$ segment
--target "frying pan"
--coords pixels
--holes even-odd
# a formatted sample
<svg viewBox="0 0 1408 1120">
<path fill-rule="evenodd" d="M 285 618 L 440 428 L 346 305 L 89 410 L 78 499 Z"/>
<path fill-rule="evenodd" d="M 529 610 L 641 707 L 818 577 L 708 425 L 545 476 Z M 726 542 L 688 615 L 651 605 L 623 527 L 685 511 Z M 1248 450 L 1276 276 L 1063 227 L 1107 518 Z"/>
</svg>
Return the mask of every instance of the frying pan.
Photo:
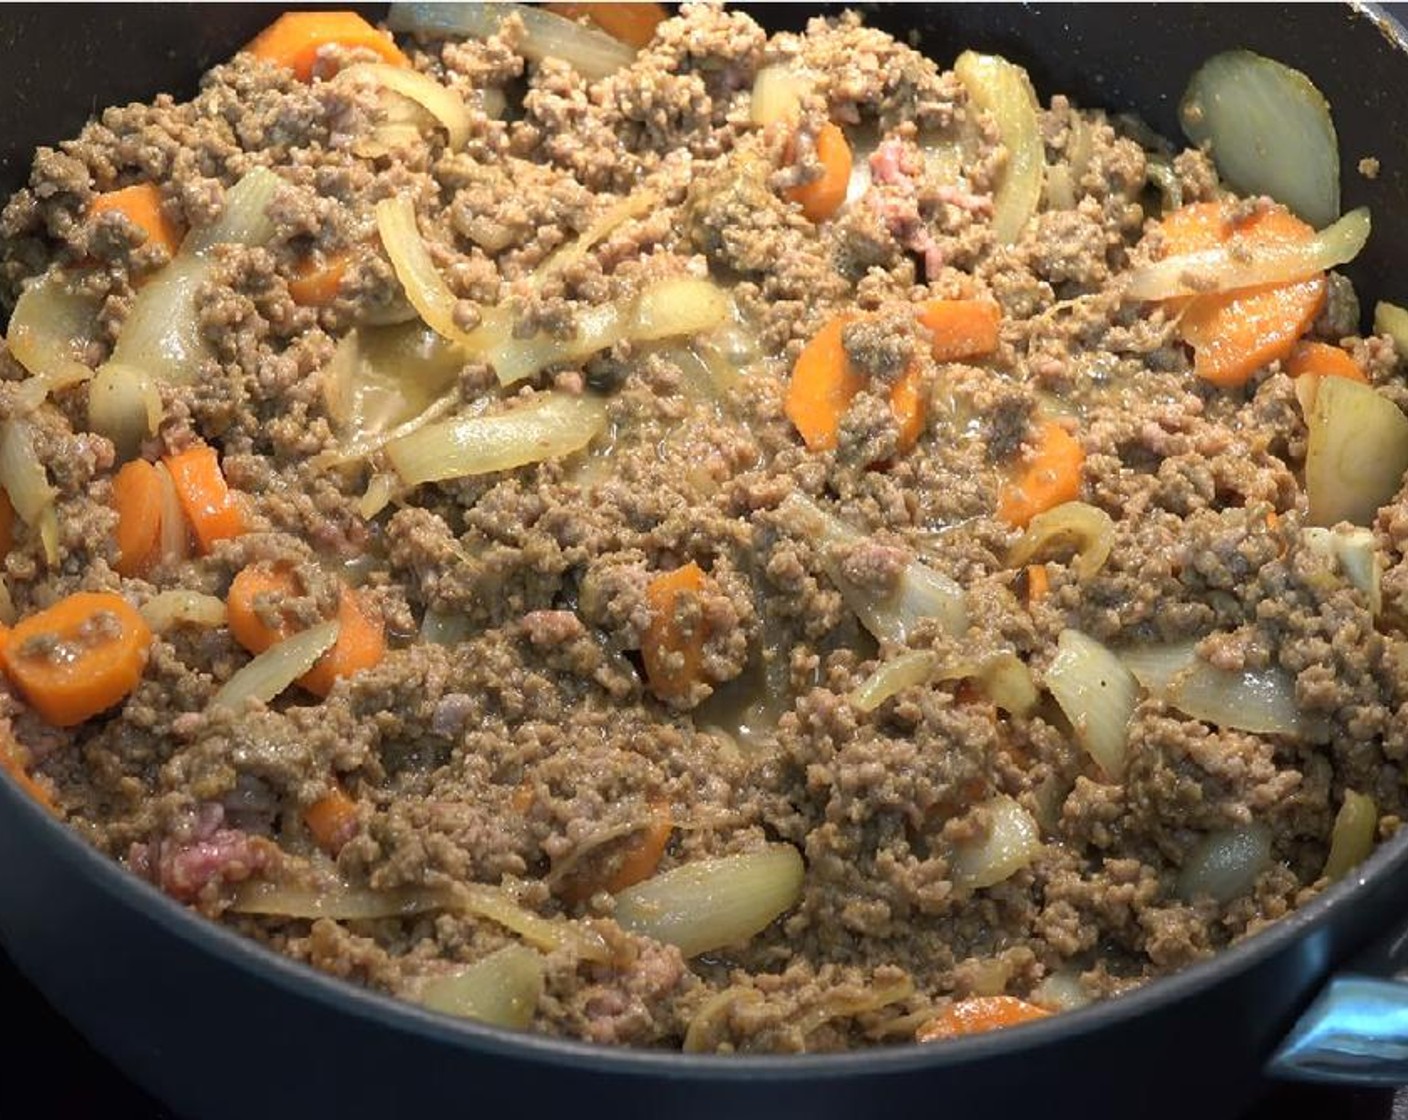
<svg viewBox="0 0 1408 1120">
<path fill-rule="evenodd" d="M 1364 866 L 1295 914 L 1213 959 L 1115 1000 L 1016 1029 L 947 1043 L 826 1056 L 726 1057 L 623 1051 L 500 1031 L 431 1014 L 303 968 L 192 914 L 107 860 L 0 777 L 0 942 L 49 1000 L 126 1073 L 181 1114 L 197 1117 L 383 1117 L 449 1110 L 462 1114 L 520 1116 L 590 1112 L 625 1118 L 752 1116 L 1008 1115 L 1035 1109 L 1046 1115 L 1177 1117 L 1234 1115 L 1263 1087 L 1268 1061 L 1312 1000 L 1315 1005 L 1273 1062 L 1279 1075 L 1408 1082 L 1408 989 L 1383 978 L 1396 970 L 1408 903 L 1408 831 L 1381 847 Z M 1337 5 L 1215 6 L 888 6 L 867 12 L 873 24 L 906 35 L 945 62 L 967 46 L 1002 53 L 1027 66 L 1042 97 L 1066 91 L 1081 105 L 1136 111 L 1165 135 L 1178 136 L 1175 105 L 1189 74 L 1211 53 L 1242 45 L 1308 72 L 1333 105 L 1340 138 L 1346 207 L 1370 205 L 1376 232 L 1350 274 L 1366 297 L 1408 298 L 1399 263 L 1408 259 L 1408 56 L 1398 28 L 1377 9 Z M 9 95 L 0 102 L 0 187 L 6 195 L 22 183 L 35 145 L 69 137 L 98 108 L 168 91 L 189 96 L 202 69 L 232 53 L 272 17 L 267 6 L 58 6 L 6 8 L 0 55 Z M 798 27 L 814 7 L 759 6 L 758 16 L 772 28 Z M 1367 154 L 1379 157 L 1383 173 L 1371 182 L 1352 170 Z"/>
</svg>

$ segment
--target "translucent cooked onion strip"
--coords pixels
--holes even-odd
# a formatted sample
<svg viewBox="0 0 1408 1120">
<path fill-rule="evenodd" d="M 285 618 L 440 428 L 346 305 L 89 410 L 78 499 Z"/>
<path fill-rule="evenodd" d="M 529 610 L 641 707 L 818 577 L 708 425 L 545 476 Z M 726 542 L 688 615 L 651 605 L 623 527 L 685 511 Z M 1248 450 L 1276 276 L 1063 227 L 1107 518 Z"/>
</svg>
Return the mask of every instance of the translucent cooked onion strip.
<svg viewBox="0 0 1408 1120">
<path fill-rule="evenodd" d="M 28 526 L 37 526 L 43 512 L 51 508 L 56 495 L 35 449 L 33 429 L 27 420 L 13 418 L 0 422 L 0 486 L 8 496 L 16 513 Z"/>
<path fill-rule="evenodd" d="M 436 889 L 411 887 L 382 891 L 339 883 L 326 886 L 294 886 L 266 880 L 250 880 L 238 885 L 230 911 L 237 913 L 310 920 L 326 918 L 341 921 L 354 921 L 404 917 L 444 908 L 446 904 L 445 892 Z"/>
<path fill-rule="evenodd" d="M 158 462 L 155 467 L 161 490 L 161 517 L 158 541 L 161 563 L 169 565 L 179 563 L 187 558 L 190 550 L 186 517 L 173 481 L 165 464 Z"/>
<path fill-rule="evenodd" d="M 1366 859 L 1372 852 L 1377 832 L 1378 820 L 1377 806 L 1371 797 L 1346 788 L 1342 804 L 1336 816 L 1331 835 L 1331 845 L 1322 875 L 1332 881 L 1342 878 Z"/>
<path fill-rule="evenodd" d="M 18 618 L 18 613 L 16 609 L 10 592 L 7 578 L 0 574 L 0 624 L 12 626 Z"/>
<path fill-rule="evenodd" d="M 811 84 L 789 64 L 774 64 L 760 68 L 755 76 L 750 99 L 749 118 L 752 124 L 761 127 L 782 123 L 794 122 L 800 117 L 802 102 L 811 90 Z"/>
<path fill-rule="evenodd" d="M 883 663 L 860 685 L 852 692 L 849 698 L 852 705 L 862 712 L 874 711 L 891 698 L 906 689 L 927 683 L 939 667 L 939 656 L 931 651 L 908 651 Z"/>
<path fill-rule="evenodd" d="M 469 137 L 471 126 L 470 113 L 461 98 L 452 90 L 440 84 L 428 75 L 415 70 L 383 63 L 360 63 L 340 71 L 334 80 L 353 82 L 360 80 L 368 81 L 382 86 L 422 107 L 446 129 L 449 150 L 456 151 L 463 148 Z"/>
<path fill-rule="evenodd" d="M 1013 547 L 1009 560 L 1014 567 L 1025 565 L 1054 546 L 1070 542 L 1077 549 L 1073 569 L 1080 580 L 1089 579 L 1103 567 L 1113 547 L 1115 527 L 1113 519 L 1102 510 L 1083 502 L 1075 501 L 1064 503 L 1034 517 L 1026 530 Z"/>
<path fill-rule="evenodd" d="M 600 398 L 551 392 L 540 394 L 528 403 L 506 412 L 485 416 L 462 417 L 427 427 L 388 444 L 385 452 L 403 481 L 411 485 L 509 470 L 539 461 L 560 458 L 584 448 L 606 429 L 606 405 Z"/>
<path fill-rule="evenodd" d="M 522 1029 L 530 1025 L 545 986 L 546 963 L 541 953 L 524 946 L 511 944 L 466 967 L 421 981 L 413 990 L 413 999 L 428 1009 L 505 1028 Z"/>
<path fill-rule="evenodd" d="M 227 611 L 224 601 L 215 596 L 184 589 L 174 589 L 158 593 L 141 606 L 139 610 L 143 618 L 154 632 L 162 633 L 180 624 L 186 623 L 205 628 L 217 628 L 226 625 Z"/>
<path fill-rule="evenodd" d="M 1334 529 L 1309 527 L 1302 530 L 1302 537 L 1308 549 L 1335 562 L 1348 581 L 1365 595 L 1371 615 L 1377 617 L 1382 611 L 1382 579 L 1384 560 L 1378 549 L 1376 539 L 1372 531 L 1365 528 L 1338 526 Z"/>
<path fill-rule="evenodd" d="M 954 63 L 954 72 L 967 91 L 971 103 L 992 116 L 1008 158 L 995 191 L 992 231 L 1000 242 L 1010 244 L 1017 240 L 1039 206 L 1045 177 L 1044 150 L 1040 132 L 1037 100 L 1029 78 L 1025 70 L 1001 57 L 966 51 Z"/>
<path fill-rule="evenodd" d="M 1138 684 L 1133 675 L 1108 648 L 1081 632 L 1067 629 L 1058 636 L 1058 653 L 1046 673 L 1045 684 L 1070 722 L 1078 742 L 1091 756 L 1107 777 L 1117 781 L 1123 777 L 1128 757 L 1128 726 L 1138 699 Z"/>
<path fill-rule="evenodd" d="M 1031 863 L 1042 849 L 1037 822 L 1017 801 L 1008 796 L 998 796 L 985 803 L 984 808 L 989 830 L 982 837 L 955 845 L 950 860 L 950 872 L 955 883 L 971 889 L 981 889 L 1000 883 Z"/>
<path fill-rule="evenodd" d="M 226 191 L 222 215 L 211 225 L 203 229 L 193 230 L 181 247 L 180 256 L 202 256 L 217 245 L 236 244 L 252 247 L 263 245 L 273 238 L 276 229 L 268 211 L 283 180 L 268 167 L 254 167 Z"/>
<path fill-rule="evenodd" d="M 1340 163 L 1338 141 L 1327 101 L 1304 73 L 1247 50 L 1231 50 L 1211 57 L 1192 77 L 1181 102 L 1180 118 L 1185 134 L 1196 145 L 1209 147 L 1221 178 L 1243 196 L 1269 195 L 1315 226 L 1324 226 L 1340 214 Z"/>
<path fill-rule="evenodd" d="M 355 446 L 395 429 L 418 416 L 453 388 L 464 363 L 464 351 L 419 321 L 387 327 L 368 326 L 349 332 L 340 341 L 321 375 L 324 402 L 345 445 Z"/>
<path fill-rule="evenodd" d="M 1301 738 L 1313 730 L 1297 706 L 1294 677 L 1276 666 L 1238 671 L 1220 669 L 1196 657 L 1190 667 L 1171 681 L 1164 699 L 1184 714 L 1219 727 L 1261 734 L 1279 734 Z"/>
<path fill-rule="evenodd" d="M 1251 892 L 1257 879 L 1271 865 L 1271 832 L 1265 825 L 1254 823 L 1212 833 L 1205 837 L 1191 853 L 1177 879 L 1177 894 L 1185 900 L 1191 901 L 1203 896 L 1209 897 L 1221 905 Z"/>
<path fill-rule="evenodd" d="M 444 36 L 463 36 L 485 39 L 498 33 L 504 20 L 514 13 L 522 20 L 523 34 L 517 38 L 517 50 L 526 58 L 537 63 L 548 57 L 564 60 L 588 80 L 596 80 L 610 75 L 634 61 L 636 53 L 632 48 L 611 36 L 535 6 L 512 3 L 435 2 L 431 3 L 392 3 L 386 24 L 394 31 Z"/>
<path fill-rule="evenodd" d="M 963 589 L 954 581 L 917 560 L 908 563 L 896 591 L 882 596 L 857 585 L 846 577 L 839 562 L 824 557 L 827 574 L 868 631 L 878 639 L 906 643 L 910 633 L 925 619 L 935 619 L 946 633 L 956 637 L 967 632 L 968 616 Z M 794 492 L 782 504 L 779 511 L 805 522 L 825 551 L 837 547 L 853 547 L 864 542 L 865 536 L 800 493 Z"/>
<path fill-rule="evenodd" d="M 1376 334 L 1389 336 L 1393 341 L 1400 360 L 1408 359 L 1408 311 L 1397 305 L 1381 300 L 1375 306 L 1373 328 Z"/>
<path fill-rule="evenodd" d="M 1152 695 L 1160 697 L 1166 695 L 1171 684 L 1176 677 L 1190 668 L 1197 659 L 1195 639 L 1181 642 L 1148 645 L 1124 649 L 1119 655 L 1122 662 L 1132 673 L 1144 689 Z"/>
<path fill-rule="evenodd" d="M 417 224 L 414 203 L 408 195 L 398 194 L 377 202 L 374 212 L 379 236 L 407 298 L 427 325 L 445 338 L 476 353 L 481 341 L 455 324 L 455 310 L 458 300 L 436 268 Z"/>
<path fill-rule="evenodd" d="M 572 336 L 563 339 L 541 332 L 527 339 L 507 338 L 492 353 L 491 360 L 500 383 L 506 386 L 525 379 L 554 364 L 580 362 L 601 351 L 608 349 L 627 336 L 627 320 L 621 309 L 612 304 L 602 304 L 577 311 Z"/>
<path fill-rule="evenodd" d="M 40 399 L 32 402 L 35 407 L 48 392 L 82 382 L 93 376 L 93 371 L 83 362 L 96 329 L 98 303 L 73 291 L 52 273 L 26 285 L 11 314 L 6 342 L 11 354 L 44 389 L 35 391 Z"/>
<path fill-rule="evenodd" d="M 163 416 L 160 392 L 152 378 L 143 370 L 116 362 L 107 362 L 89 386 L 88 419 L 91 430 L 108 438 L 113 443 L 120 463 L 133 458 L 139 454 L 142 443 L 156 433 Z"/>
<path fill-rule="evenodd" d="M 1343 521 L 1362 526 L 1370 525 L 1381 507 L 1388 504 L 1399 490 L 1408 469 L 1408 420 L 1398 406 L 1369 386 L 1340 377 L 1324 377 L 1320 379 L 1306 420 L 1308 431 L 1305 477 L 1309 523 L 1327 528 Z"/>
<path fill-rule="evenodd" d="M 625 930 L 678 946 L 686 958 L 749 940 L 799 901 L 805 871 L 800 854 L 789 844 L 776 844 L 754 852 L 692 861 L 617 893 L 614 918 Z"/>
<path fill-rule="evenodd" d="M 1128 299 L 1154 301 L 1303 280 L 1352 261 L 1363 248 L 1371 232 L 1371 218 L 1366 206 L 1353 210 L 1303 244 L 1249 247 L 1234 237 L 1228 245 L 1170 257 L 1131 271 L 1126 278 L 1124 293 Z"/>
<path fill-rule="evenodd" d="M 660 206 L 660 198 L 653 190 L 641 189 L 610 205 L 579 237 L 556 251 L 529 276 L 527 281 L 531 289 L 538 290 L 545 281 L 581 259 L 597 244 L 626 222 L 643 217 Z"/>
<path fill-rule="evenodd" d="M 696 334 L 720 327 L 731 317 L 731 303 L 720 287 L 707 280 L 691 277 L 674 277 L 653 282 L 642 291 L 636 302 L 633 320 L 627 328 L 627 335 L 633 341 L 647 342 Z"/>
<path fill-rule="evenodd" d="M 266 704 L 312 669 L 314 665 L 336 642 L 340 629 L 336 619 L 303 630 L 265 650 L 235 673 L 221 688 L 211 701 L 211 707 L 224 707 L 236 711 L 252 698 Z"/>
<path fill-rule="evenodd" d="M 448 888 L 448 906 L 457 911 L 494 921 L 545 953 L 566 948 L 585 960 L 601 961 L 610 959 L 609 948 L 599 934 L 580 923 L 542 917 L 526 909 L 502 888 L 474 883 L 457 883 Z"/>
</svg>

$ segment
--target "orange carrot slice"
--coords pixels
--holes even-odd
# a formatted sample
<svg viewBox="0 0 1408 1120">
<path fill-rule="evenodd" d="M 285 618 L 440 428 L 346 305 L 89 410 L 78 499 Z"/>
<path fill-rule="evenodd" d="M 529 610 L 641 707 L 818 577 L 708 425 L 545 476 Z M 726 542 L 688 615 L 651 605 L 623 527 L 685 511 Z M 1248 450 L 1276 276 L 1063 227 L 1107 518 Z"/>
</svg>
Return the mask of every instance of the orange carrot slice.
<svg viewBox="0 0 1408 1120">
<path fill-rule="evenodd" d="M 318 845 L 330 855 L 335 856 L 356 831 L 358 824 L 357 802 L 347 794 L 342 786 L 334 780 L 328 793 L 307 807 L 303 813 L 303 819 Z"/>
<path fill-rule="evenodd" d="M 208 553 L 217 541 L 242 535 L 248 527 L 242 496 L 230 490 L 221 471 L 215 450 L 206 445 L 197 445 L 163 459 L 177 492 L 179 499 L 202 553 Z"/>
<path fill-rule="evenodd" d="M 820 223 L 833 215 L 844 202 L 849 185 L 853 161 L 852 151 L 843 131 L 836 125 L 829 122 L 819 130 L 816 139 L 817 156 L 823 168 L 822 175 L 817 179 L 789 189 L 785 196 L 800 205 L 806 217 L 814 223 Z"/>
<path fill-rule="evenodd" d="M 916 1041 L 926 1042 L 956 1038 L 1001 1029 L 1047 1017 L 1051 1012 L 1010 995 L 972 997 L 957 1001 L 920 1027 L 916 1033 Z"/>
<path fill-rule="evenodd" d="M 1079 495 L 1081 476 L 1085 455 L 1079 442 L 1056 422 L 1047 422 L 1038 432 L 1036 442 L 1022 470 L 1002 489 L 999 499 L 998 516 L 1015 528 L 1025 528 L 1034 516 L 1065 502 L 1075 500 Z"/>
<path fill-rule="evenodd" d="M 1324 343 L 1311 341 L 1303 341 L 1296 344 L 1285 362 L 1285 370 L 1292 378 L 1308 374 L 1315 376 L 1336 376 L 1363 383 L 1368 383 L 1368 377 L 1364 371 L 1344 349 Z"/>
<path fill-rule="evenodd" d="M 130 577 L 140 575 L 149 569 L 159 552 L 162 508 L 162 486 L 156 466 L 139 458 L 129 462 L 120 469 L 113 483 L 113 503 L 118 516 L 117 535 L 118 557 L 115 567 L 119 574 Z"/>
<path fill-rule="evenodd" d="M 1036 603 L 1044 599 L 1049 592 L 1049 574 L 1045 564 L 1036 564 L 1026 567 L 1028 603 Z"/>
<path fill-rule="evenodd" d="M 832 319 L 809 341 L 797 359 L 784 399 L 784 410 L 810 451 L 834 450 L 842 417 L 852 400 L 865 384 L 863 376 L 854 370 L 846 355 L 841 335 L 851 317 L 843 315 Z"/>
<path fill-rule="evenodd" d="M 344 588 L 340 594 L 338 611 L 339 633 L 335 644 L 297 683 L 317 696 L 327 696 L 337 680 L 376 666 L 385 655 L 384 627 L 380 615 L 371 610 L 355 591 Z"/>
<path fill-rule="evenodd" d="M 163 210 L 160 189 L 153 183 L 140 183 L 123 188 L 98 194 L 90 205 L 89 216 L 94 217 L 111 212 L 119 212 L 145 233 L 148 244 L 161 246 L 169 256 L 175 256 L 184 237 L 180 226 L 168 219 Z"/>
<path fill-rule="evenodd" d="M 298 582 L 292 571 L 281 567 L 272 569 L 251 565 L 240 570 L 233 579 L 227 597 L 227 624 L 236 641 L 250 653 L 259 654 L 291 635 L 295 631 L 289 623 L 281 619 L 277 625 L 268 624 L 258 610 L 260 599 L 268 597 L 295 597 L 299 592 Z"/>
<path fill-rule="evenodd" d="M 152 634 L 137 610 L 116 594 L 79 592 L 17 623 L 0 652 L 0 661 L 12 683 L 41 717 L 55 726 L 71 727 L 117 704 L 137 686 L 146 665 Z"/>
<path fill-rule="evenodd" d="M 996 302 L 989 300 L 933 299 L 920 304 L 919 321 L 931 333 L 933 356 L 938 362 L 961 361 L 990 355 L 998 349 L 1001 308 Z"/>
<path fill-rule="evenodd" d="M 26 793 L 52 813 L 58 816 L 58 808 L 51 790 L 30 773 L 31 760 L 28 752 L 7 728 L 0 733 L 0 768 L 7 772 Z"/>
<path fill-rule="evenodd" d="M 704 590 L 706 577 L 699 565 L 692 561 L 683 567 L 655 576 L 646 586 L 646 598 L 650 613 L 650 621 L 643 636 L 641 652 L 649 686 L 659 698 L 668 699 L 685 695 L 700 676 L 704 647 L 708 634 L 702 621 L 687 630 L 678 620 L 678 610 L 682 596 L 699 594 Z"/>
<path fill-rule="evenodd" d="M 298 305 L 322 307 L 332 303 L 339 293 L 341 284 L 351 257 L 346 251 L 326 256 L 308 257 L 301 261 L 296 268 L 296 274 L 288 283 L 290 296 Z"/>
<path fill-rule="evenodd" d="M 389 36 L 378 30 L 354 11 L 304 11 L 284 13 L 246 46 L 245 50 L 257 57 L 291 69 L 301 81 L 311 81 L 320 49 L 333 44 L 348 48 L 361 47 L 377 52 L 386 63 L 399 66 L 410 66 L 409 61 Z"/>
<path fill-rule="evenodd" d="M 922 432 L 925 420 L 924 400 L 921 391 L 920 371 L 918 365 L 911 365 L 892 387 L 890 397 L 890 406 L 898 427 L 898 449 L 902 454 L 914 446 Z"/>
<path fill-rule="evenodd" d="M 639 50 L 649 45 L 659 24 L 668 18 L 668 11 L 659 3 L 569 2 L 565 3 L 549 3 L 543 6 L 548 10 L 573 20 L 584 17 L 611 36 Z"/>
</svg>

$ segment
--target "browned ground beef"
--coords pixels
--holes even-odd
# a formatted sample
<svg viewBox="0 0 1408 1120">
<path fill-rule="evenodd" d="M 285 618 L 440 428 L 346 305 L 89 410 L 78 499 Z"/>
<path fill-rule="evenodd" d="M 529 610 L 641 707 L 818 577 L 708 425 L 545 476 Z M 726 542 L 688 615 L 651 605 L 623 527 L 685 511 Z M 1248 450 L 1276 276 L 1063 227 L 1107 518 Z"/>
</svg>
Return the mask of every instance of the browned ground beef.
<svg viewBox="0 0 1408 1120">
<path fill-rule="evenodd" d="M 1045 979 L 1074 976 L 1085 996 L 1102 997 L 1207 956 L 1303 903 L 1320 888 L 1331 824 L 1347 788 L 1373 796 L 1385 836 L 1403 815 L 1408 688 L 1398 621 L 1408 615 L 1408 497 L 1377 516 L 1387 625 L 1376 631 L 1364 595 L 1303 539 L 1305 426 L 1279 362 L 1230 392 L 1196 380 L 1170 313 L 1121 298 L 1112 280 L 1155 250 L 1144 236 L 1159 204 L 1136 131 L 1056 96 L 1040 114 L 1049 165 L 1068 165 L 1077 124 L 1085 149 L 1069 209 L 1043 207 L 1014 246 L 998 245 L 989 223 L 1006 152 L 951 72 L 849 16 L 770 38 L 747 15 L 690 5 L 624 71 L 590 85 L 564 62 L 524 63 L 513 26 L 487 41 L 402 40 L 415 66 L 466 98 L 470 140 L 452 153 L 438 127 L 389 155 L 362 144 L 377 122 L 376 100 L 331 80 L 307 83 L 244 54 L 208 73 L 195 99 L 104 109 L 76 139 L 37 153 L 30 182 L 3 210 L 3 280 L 11 298 L 46 270 L 72 279 L 101 306 L 89 364 L 106 359 L 139 287 L 167 262 L 124 218 L 85 216 L 96 191 L 156 182 L 171 220 L 198 231 L 219 217 L 227 189 L 256 165 L 280 176 L 267 246 L 223 248 L 195 303 L 212 352 L 193 384 L 163 389 L 164 423 L 142 450 L 150 460 L 202 440 L 218 448 L 229 483 L 251 497 L 253 532 L 135 579 L 115 573 L 112 443 L 88 432 L 83 385 L 29 414 L 60 514 L 57 563 L 22 522 L 2 572 L 21 617 L 77 589 L 117 591 L 137 605 L 176 587 L 222 596 L 246 564 L 281 562 L 298 574 L 306 619 L 328 614 L 339 578 L 360 584 L 387 629 L 387 656 L 319 700 L 298 689 L 234 714 L 209 702 L 249 657 L 223 627 L 178 626 L 157 636 L 142 682 L 118 709 L 67 731 L 48 726 L 2 683 L 0 714 L 72 826 L 96 846 L 211 917 L 311 965 L 399 995 L 517 940 L 503 925 L 453 906 L 378 921 L 255 917 L 229 909 L 250 881 L 389 892 L 476 882 L 505 888 L 531 913 L 594 930 L 609 954 L 593 961 L 569 945 L 550 953 L 533 1029 L 629 1046 L 697 1048 L 798 1051 L 902 1041 L 948 1000 L 998 992 L 1060 1004 Z M 466 480 L 402 488 L 370 519 L 358 506 L 381 459 L 333 470 L 318 456 L 341 446 L 323 391 L 328 360 L 347 331 L 406 311 L 372 214 L 378 199 L 409 196 L 467 328 L 480 306 L 511 305 L 518 334 L 570 337 L 582 311 L 675 274 L 709 275 L 732 293 L 740 325 L 715 348 L 740 368 L 732 389 L 710 393 L 678 346 L 618 346 L 501 392 L 484 362 L 465 362 L 451 390 L 468 411 L 552 389 L 605 395 L 611 435 L 586 454 Z M 849 694 L 903 646 L 874 641 L 836 587 L 833 572 L 882 595 L 917 557 L 964 586 L 973 627 L 958 639 L 925 621 L 905 641 L 948 662 L 1013 653 L 1040 687 L 1067 627 L 1115 647 L 1192 638 L 1222 668 L 1282 666 L 1327 733 L 1307 739 L 1220 729 L 1145 695 L 1130 721 L 1124 780 L 1106 778 L 1049 697 L 1021 716 L 1001 711 L 973 681 L 933 679 L 862 712 Z M 659 870 L 787 842 L 806 860 L 800 899 L 756 937 L 695 958 L 617 926 L 607 884 L 664 805 L 674 825 Z M 1080 497 L 1114 518 L 1113 549 L 1100 571 L 1082 582 L 1068 550 L 1048 554 L 1049 593 L 1035 602 L 1007 554 L 1018 534 L 995 515 L 999 491 L 1050 416 L 1068 417 L 1086 454 Z M 875 313 L 844 337 L 868 384 L 847 410 L 835 451 L 808 452 L 781 407 L 800 348 L 837 312 Z M 677 608 L 707 635 L 697 682 L 663 702 L 647 687 L 638 650 L 651 623 L 650 579 L 693 561 L 708 581 Z M 868 190 L 816 225 L 783 192 L 812 169 L 809 139 L 828 118 L 875 139 Z M 1255 821 L 1270 829 L 1273 857 L 1250 891 L 1222 902 L 1178 893 L 1179 872 L 1204 836 Z M 953 846 L 985 835 L 995 796 L 1014 797 L 1040 826 L 1041 852 L 999 883 L 975 889 L 954 881 Z M 994 297 L 1004 310 L 998 353 L 972 362 L 934 362 L 911 305 L 932 297 Z M 750 87 L 760 66 L 791 60 L 815 75 L 791 165 L 780 133 L 749 124 Z M 525 280 L 624 198 L 649 188 L 657 200 L 537 290 Z M 336 780 L 358 804 L 358 821 L 332 859 L 317 847 L 303 817 Z M 351 254 L 339 297 L 323 309 L 297 305 L 288 282 L 314 252 Z M 903 451 L 885 393 L 915 365 L 929 417 L 916 447 Z M 859 545 L 828 550 L 784 499 L 800 491 L 862 533 Z M 1392 343 L 1375 337 L 1350 343 L 1372 381 L 1404 401 Z M 1201 152 L 1168 157 L 1187 203 L 1216 196 L 1217 177 Z M 1335 344 L 1356 331 L 1352 292 L 1340 283 L 1314 333 Z M 21 366 L 0 351 L 0 415 L 25 414 Z M 956 179 L 931 153 L 963 138 L 965 161 Z M 504 89 L 511 112 L 488 117 L 475 90 Z"/>
</svg>

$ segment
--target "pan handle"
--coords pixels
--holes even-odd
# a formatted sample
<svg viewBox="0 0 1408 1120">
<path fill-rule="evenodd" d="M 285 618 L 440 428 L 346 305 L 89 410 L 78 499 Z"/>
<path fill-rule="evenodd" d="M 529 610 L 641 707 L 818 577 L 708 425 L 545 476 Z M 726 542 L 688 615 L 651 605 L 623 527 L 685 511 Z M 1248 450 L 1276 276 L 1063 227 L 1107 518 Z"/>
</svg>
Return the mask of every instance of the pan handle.
<svg viewBox="0 0 1408 1120">
<path fill-rule="evenodd" d="M 1351 960 L 1345 969 L 1335 973 L 1296 1023 L 1267 1064 L 1266 1074 L 1277 1079 L 1372 1086 L 1408 1086 L 1408 925 L 1404 925 Z"/>
</svg>

